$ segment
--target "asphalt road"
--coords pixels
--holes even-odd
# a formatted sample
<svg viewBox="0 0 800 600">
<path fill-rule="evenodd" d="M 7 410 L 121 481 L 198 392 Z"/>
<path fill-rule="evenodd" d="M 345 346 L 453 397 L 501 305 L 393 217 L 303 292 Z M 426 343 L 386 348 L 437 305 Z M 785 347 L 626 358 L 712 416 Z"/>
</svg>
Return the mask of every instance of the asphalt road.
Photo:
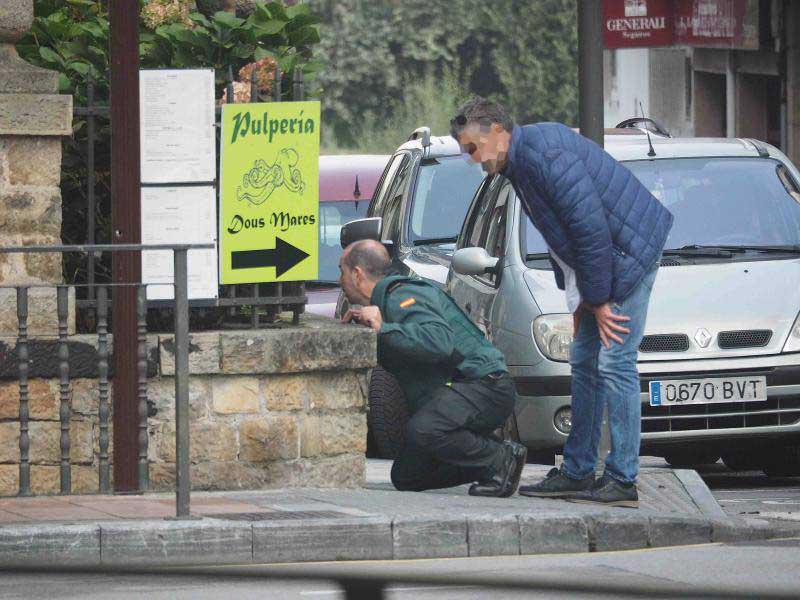
<svg viewBox="0 0 800 600">
<path fill-rule="evenodd" d="M 679 588 L 689 598 L 701 587 L 742 591 L 751 590 L 760 598 L 767 592 L 783 592 L 788 597 L 800 594 L 800 539 L 724 545 L 717 544 L 628 552 L 413 561 L 379 561 L 347 563 L 276 565 L 256 565 L 246 568 L 253 577 L 232 579 L 224 575 L 230 570 L 222 566 L 211 576 L 193 574 L 186 576 L 42 575 L 4 574 L 0 579 L 0 598 L 65 598 L 125 600 L 144 597 L 151 599 L 211 599 L 238 598 L 336 599 L 344 597 L 335 583 L 318 577 L 358 575 L 387 576 L 396 580 L 389 588 L 388 598 L 421 600 L 455 598 L 459 600 L 509 598 L 599 598 L 598 587 L 606 585 L 647 587 L 653 589 Z M 565 594 L 562 590 L 543 593 L 479 587 L 464 578 L 496 578 L 521 585 L 544 581 L 557 584 L 582 584 L 594 592 L 584 595 Z M 438 578 L 446 585 L 437 585 L 429 581 L 403 581 L 411 577 Z M 287 570 L 298 580 L 283 579 Z"/>
</svg>

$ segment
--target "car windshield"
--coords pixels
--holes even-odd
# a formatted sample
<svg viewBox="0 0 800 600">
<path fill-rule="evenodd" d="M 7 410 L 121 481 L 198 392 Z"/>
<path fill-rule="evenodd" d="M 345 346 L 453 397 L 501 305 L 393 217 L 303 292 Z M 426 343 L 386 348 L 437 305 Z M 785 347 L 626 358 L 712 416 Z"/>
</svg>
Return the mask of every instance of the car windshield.
<svg viewBox="0 0 800 600">
<path fill-rule="evenodd" d="M 339 277 L 338 261 L 342 251 L 340 244 L 340 231 L 343 225 L 350 221 L 364 217 L 370 200 L 356 202 L 351 200 L 332 202 L 326 201 L 319 204 L 319 281 L 337 281 Z"/>
<path fill-rule="evenodd" d="M 675 219 L 666 244 L 667 250 L 695 246 L 792 246 L 800 244 L 800 197 L 784 166 L 774 160 L 761 158 L 682 158 L 626 162 L 625 166 L 671 211 Z M 526 240 L 527 254 L 532 255 L 547 252 L 547 246 L 539 233 L 523 213 L 526 224 Z"/>
<path fill-rule="evenodd" d="M 409 221 L 409 239 L 411 243 L 455 241 L 465 217 L 474 193 L 484 176 L 483 172 L 479 164 L 471 162 L 460 156 L 426 160 L 421 167 L 417 179 Z"/>
</svg>

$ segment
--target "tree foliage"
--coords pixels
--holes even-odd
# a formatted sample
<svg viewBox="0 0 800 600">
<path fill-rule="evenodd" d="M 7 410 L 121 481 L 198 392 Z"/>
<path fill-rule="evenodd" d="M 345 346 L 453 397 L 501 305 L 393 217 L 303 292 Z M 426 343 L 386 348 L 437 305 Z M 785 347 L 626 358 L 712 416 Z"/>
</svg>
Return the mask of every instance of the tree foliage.
<svg viewBox="0 0 800 600">
<path fill-rule="evenodd" d="M 520 123 L 556 119 L 573 125 L 577 120 L 577 50 L 576 9 L 574 0 L 495 0 L 489 3 L 477 0 L 308 0 L 323 16 L 324 27 L 319 52 L 328 65 L 320 75 L 325 123 L 339 144 L 360 147 L 365 142 L 362 124 L 366 123 L 373 127 L 383 121 L 390 127 L 397 111 L 404 110 L 405 96 L 417 94 L 432 83 L 425 78 L 454 74 L 457 92 L 462 96 L 476 93 L 502 101 Z M 448 85 L 439 90 L 446 97 Z"/>
<path fill-rule="evenodd" d="M 301 66 L 306 81 L 312 81 L 323 65 L 314 56 L 314 47 L 319 41 L 319 20 L 305 4 L 286 6 L 281 2 L 254 0 L 248 18 L 240 18 L 225 10 L 207 14 L 194 10 L 177 12 L 174 21 L 154 22 L 150 12 L 140 23 L 140 63 L 142 68 L 213 68 L 216 74 L 217 98 L 222 95 L 229 68 L 234 75 L 248 71 L 247 66 L 278 63 L 285 76 L 284 95 L 290 99 L 293 87 L 288 84 L 295 66 Z M 31 30 L 16 46 L 21 57 L 30 63 L 59 72 L 61 92 L 73 94 L 75 106 L 86 106 L 87 80 L 93 78 L 96 104 L 107 104 L 109 89 L 109 29 L 108 0 L 34 0 L 35 17 Z M 88 202 L 86 154 L 87 144 L 87 123 L 85 117 L 76 117 L 73 122 L 74 135 L 63 143 L 62 183 L 63 211 L 62 239 L 66 243 L 85 242 Z M 97 138 L 94 146 L 96 159 L 96 241 L 108 241 L 110 232 L 110 125 L 106 119 L 98 119 Z M 65 276 L 70 283 L 84 281 L 83 262 L 65 262 Z M 130 0 L 145 6 L 147 0 Z M 180 5 L 190 0 L 173 0 Z"/>
<path fill-rule="evenodd" d="M 298 64 L 303 68 L 306 79 L 313 79 L 321 69 L 323 63 L 313 58 L 313 48 L 320 40 L 317 17 L 303 4 L 286 7 L 280 2 L 266 2 L 260 0 L 254 3 L 254 11 L 244 20 L 229 12 L 219 11 L 207 17 L 199 11 L 188 12 L 188 24 L 181 21 L 163 23 L 151 28 L 141 21 L 139 53 L 142 68 L 177 68 L 210 67 L 216 69 L 217 97 L 221 96 L 228 68 L 235 73 L 248 64 L 267 57 L 275 58 L 283 73 L 291 73 Z M 109 62 L 109 26 L 107 0 L 35 0 L 35 21 L 29 33 L 17 45 L 18 52 L 26 61 L 60 72 L 61 92 L 76 94 L 81 102 L 82 88 L 90 72 L 99 90 L 107 90 Z M 147 0 L 137 0 L 143 8 Z"/>
</svg>

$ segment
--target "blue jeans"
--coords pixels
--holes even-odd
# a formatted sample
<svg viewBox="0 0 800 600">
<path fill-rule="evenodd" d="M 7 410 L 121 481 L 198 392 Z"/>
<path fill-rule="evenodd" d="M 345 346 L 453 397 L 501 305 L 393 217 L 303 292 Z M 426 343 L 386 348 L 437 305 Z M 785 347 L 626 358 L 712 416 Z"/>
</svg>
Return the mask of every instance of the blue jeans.
<svg viewBox="0 0 800 600">
<path fill-rule="evenodd" d="M 597 459 L 604 405 L 608 405 L 608 416 L 612 449 L 605 462 L 605 474 L 623 483 L 635 483 L 638 472 L 641 423 L 640 383 L 637 368 L 638 347 L 643 339 L 650 295 L 658 270 L 657 264 L 644 278 L 631 295 L 619 304 L 612 304 L 613 312 L 630 317 L 630 321 L 621 324 L 631 330 L 629 334 L 617 334 L 624 340 L 622 345 L 611 340 L 611 348 L 603 347 L 594 315 L 586 311 L 582 313 L 578 331 L 570 350 L 572 375 L 571 386 L 572 427 L 564 448 L 563 472 L 570 478 L 583 479 L 593 473 Z"/>
</svg>

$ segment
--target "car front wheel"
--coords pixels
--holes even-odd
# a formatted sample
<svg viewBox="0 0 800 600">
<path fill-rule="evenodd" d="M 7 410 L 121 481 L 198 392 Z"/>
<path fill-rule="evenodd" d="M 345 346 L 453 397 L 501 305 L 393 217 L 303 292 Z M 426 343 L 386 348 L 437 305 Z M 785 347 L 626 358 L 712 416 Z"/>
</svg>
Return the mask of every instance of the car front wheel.
<svg viewBox="0 0 800 600">
<path fill-rule="evenodd" d="M 689 446 L 689 447 L 665 451 L 663 456 L 667 463 L 674 468 L 695 468 L 696 466 L 716 463 L 720 457 L 720 452 L 713 450 L 700 448 Z"/>
<path fill-rule="evenodd" d="M 762 470 L 770 477 L 787 477 L 800 476 L 800 443 L 795 442 L 791 443 L 776 444 L 769 453 L 764 456 L 761 466 Z"/>
<path fill-rule="evenodd" d="M 409 412 L 406 399 L 396 379 L 390 373 L 379 367 L 375 367 L 371 374 L 369 388 L 369 398 L 368 427 L 373 445 L 374 454 L 377 458 L 388 459 L 395 459 L 403 446 L 406 425 L 409 419 Z"/>
<path fill-rule="evenodd" d="M 761 466 L 763 462 L 763 454 L 753 447 L 746 446 L 742 448 L 724 450 L 722 453 L 722 460 L 726 467 L 734 471 L 740 472 L 745 471 L 756 471 L 761 470 Z"/>
</svg>

